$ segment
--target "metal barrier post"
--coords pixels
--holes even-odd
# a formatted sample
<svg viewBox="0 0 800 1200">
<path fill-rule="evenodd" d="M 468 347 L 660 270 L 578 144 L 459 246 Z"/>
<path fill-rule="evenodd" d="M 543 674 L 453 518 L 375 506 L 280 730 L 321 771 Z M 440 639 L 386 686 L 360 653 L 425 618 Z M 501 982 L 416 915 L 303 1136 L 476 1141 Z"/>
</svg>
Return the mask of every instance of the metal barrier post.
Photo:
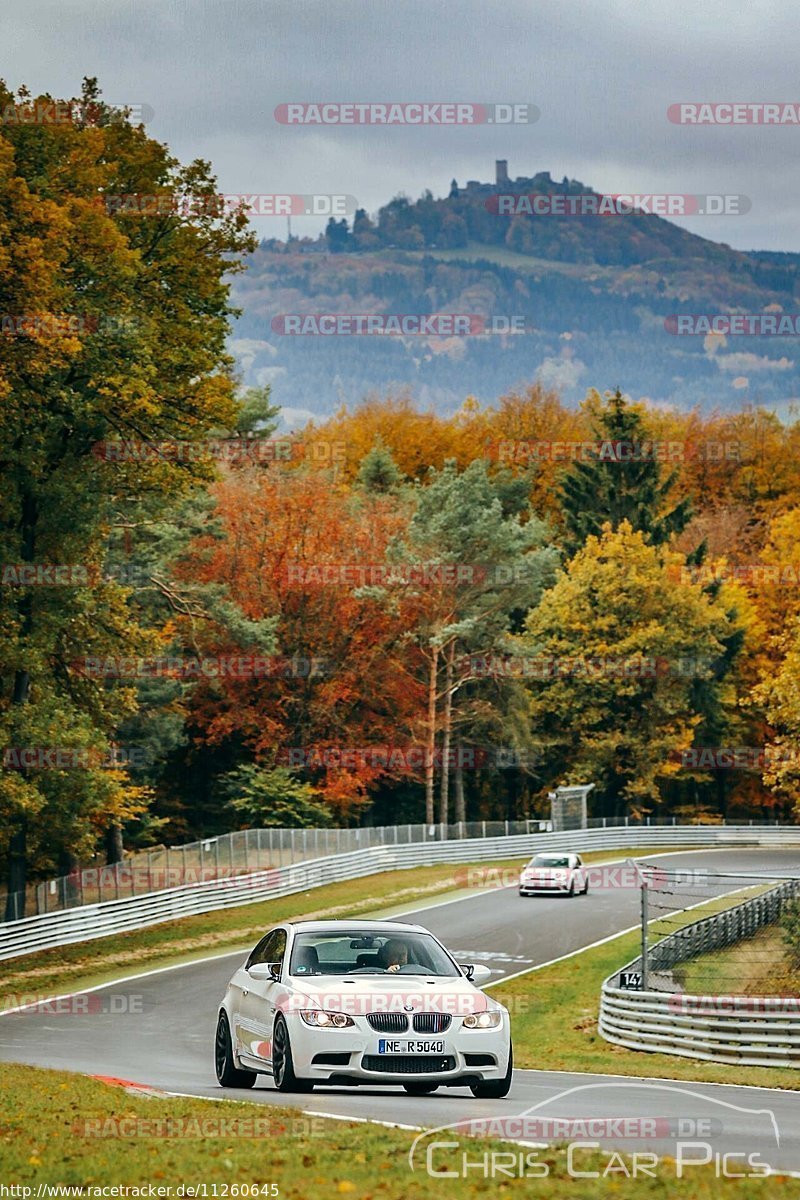
<svg viewBox="0 0 800 1200">
<path fill-rule="evenodd" d="M 648 920 L 649 905 L 648 900 L 648 887 L 646 878 L 642 875 L 641 892 L 641 959 L 642 967 L 641 974 L 643 991 L 648 990 L 648 957 L 649 953 Z"/>
</svg>

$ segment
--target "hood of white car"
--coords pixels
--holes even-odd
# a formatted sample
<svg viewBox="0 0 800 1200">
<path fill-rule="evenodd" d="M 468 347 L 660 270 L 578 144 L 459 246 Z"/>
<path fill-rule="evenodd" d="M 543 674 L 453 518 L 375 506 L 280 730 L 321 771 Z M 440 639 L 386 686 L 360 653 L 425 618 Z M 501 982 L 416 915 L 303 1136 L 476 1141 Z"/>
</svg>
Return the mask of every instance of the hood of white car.
<svg viewBox="0 0 800 1200">
<path fill-rule="evenodd" d="M 463 977 L 440 978 L 399 974 L 394 980 L 385 975 L 293 977 L 289 982 L 295 994 L 292 1000 L 297 1008 L 316 1007 L 355 1015 L 378 1012 L 393 1012 L 426 1011 L 465 1015 L 496 1007 L 483 993 Z"/>
</svg>

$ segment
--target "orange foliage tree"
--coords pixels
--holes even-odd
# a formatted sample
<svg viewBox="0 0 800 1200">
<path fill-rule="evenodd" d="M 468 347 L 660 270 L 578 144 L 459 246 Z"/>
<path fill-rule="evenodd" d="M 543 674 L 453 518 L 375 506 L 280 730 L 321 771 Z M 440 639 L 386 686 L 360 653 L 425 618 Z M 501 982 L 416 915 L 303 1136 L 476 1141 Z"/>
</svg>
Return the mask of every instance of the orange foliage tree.
<svg viewBox="0 0 800 1200">
<path fill-rule="evenodd" d="M 193 698 L 191 719 L 202 740 L 215 745 L 233 739 L 264 765 L 296 765 L 343 818 L 365 798 L 369 785 L 396 770 L 390 763 L 383 768 L 376 755 L 358 753 L 361 749 L 392 744 L 397 726 L 410 725 L 421 700 L 413 675 L 401 667 L 408 618 L 401 602 L 389 610 L 368 594 L 373 566 L 384 563 L 388 542 L 401 530 L 407 517 L 402 502 L 393 497 L 354 494 L 319 471 L 272 469 L 231 472 L 213 488 L 222 535 L 197 538 L 182 568 L 200 582 L 222 584 L 248 620 L 276 619 L 277 668 L 252 679 L 229 677 L 202 682 Z M 202 634 L 206 653 L 239 653 L 219 627 L 211 626 Z"/>
</svg>

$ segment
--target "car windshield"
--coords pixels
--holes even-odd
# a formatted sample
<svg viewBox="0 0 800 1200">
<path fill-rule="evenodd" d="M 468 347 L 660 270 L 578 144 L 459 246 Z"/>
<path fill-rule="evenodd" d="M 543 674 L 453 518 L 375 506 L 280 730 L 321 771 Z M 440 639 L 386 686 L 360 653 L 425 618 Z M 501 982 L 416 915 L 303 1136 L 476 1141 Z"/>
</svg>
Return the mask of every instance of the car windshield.
<svg viewBox="0 0 800 1200">
<path fill-rule="evenodd" d="M 360 974 L 402 974 L 456 977 L 461 974 L 456 964 L 431 935 L 397 930 L 363 931 L 355 927 L 352 931 L 302 932 L 295 936 L 290 965 L 290 974 L 296 976 Z"/>
<path fill-rule="evenodd" d="M 559 856 L 543 854 L 538 854 L 528 865 L 533 867 L 556 868 L 565 868 L 569 866 L 569 856 Z"/>
</svg>

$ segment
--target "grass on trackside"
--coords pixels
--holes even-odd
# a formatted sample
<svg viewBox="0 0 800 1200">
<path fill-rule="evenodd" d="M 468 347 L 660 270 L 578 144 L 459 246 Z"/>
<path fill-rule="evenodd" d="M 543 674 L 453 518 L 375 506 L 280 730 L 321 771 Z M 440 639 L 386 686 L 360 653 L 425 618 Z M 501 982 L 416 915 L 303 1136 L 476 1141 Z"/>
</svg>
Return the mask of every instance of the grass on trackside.
<svg viewBox="0 0 800 1200">
<path fill-rule="evenodd" d="M 598 1009 L 602 981 L 640 954 L 641 945 L 639 932 L 622 935 L 602 945 L 541 969 L 535 969 L 492 989 L 491 994 L 507 1005 L 512 1013 L 515 1066 L 522 1068 L 600 1073 L 800 1090 L 800 1069 L 727 1065 L 656 1052 L 634 1051 L 608 1043 L 598 1032 Z M 729 897 L 717 897 L 698 908 L 651 925 L 651 937 L 740 903 L 743 897 L 762 888 L 753 888 Z M 714 995 L 725 989 L 714 985 Z"/>
<path fill-rule="evenodd" d="M 131 974 L 240 948 L 246 951 L 269 927 L 284 920 L 386 915 L 389 908 L 405 908 L 467 893 L 464 873 L 471 867 L 510 873 L 504 879 L 511 879 L 527 859 L 502 860 L 462 865 L 451 864 L 392 871 L 329 885 L 281 898 L 164 922 L 146 928 L 22 956 L 0 963 L 0 1006 L 5 998 L 50 995 L 104 983 Z M 645 847 L 621 851 L 598 851 L 583 855 L 584 861 L 597 862 L 657 852 Z"/>
<path fill-rule="evenodd" d="M 280 1200 L 350 1197 L 354 1200 L 474 1200 L 481 1197 L 551 1197 L 571 1194 L 583 1200 L 607 1200 L 610 1196 L 644 1200 L 712 1200 L 752 1200 L 755 1179 L 718 1179 L 711 1167 L 684 1167 L 684 1178 L 677 1178 L 674 1161 L 662 1158 L 653 1169 L 656 1177 L 632 1177 L 633 1155 L 577 1151 L 574 1169 L 600 1172 L 597 1179 L 569 1176 L 565 1146 L 535 1152 L 511 1144 L 460 1137 L 456 1148 L 432 1152 L 431 1168 L 456 1172 L 454 1177 L 431 1177 L 425 1170 L 425 1139 L 413 1173 L 408 1158 L 415 1132 L 361 1123 L 304 1117 L 300 1111 L 248 1103 L 231 1103 L 140 1095 L 81 1076 L 27 1067 L 0 1065 L 0 1156 L 3 1184 L 30 1187 L 34 1197 L 39 1184 L 83 1187 L 118 1186 L 171 1188 L 173 1198 L 179 1190 L 205 1186 L 207 1197 L 219 1196 L 268 1195 L 272 1183 Z M 772 1177 L 768 1184 L 771 1200 L 785 1200 L 798 1194 L 797 1181 Z M 519 1176 L 520 1156 L 536 1153 L 536 1163 L 548 1165 L 548 1177 Z M 463 1157 L 486 1165 L 463 1172 Z M 487 1104 L 476 1102 L 476 1117 L 487 1117 Z M 516 1178 L 496 1172 L 498 1162 Z M 504 1156 L 502 1160 L 487 1158 L 493 1151 Z"/>
<path fill-rule="evenodd" d="M 675 968 L 674 974 L 686 992 L 701 993 L 727 991 L 749 996 L 786 995 L 800 997 L 800 969 L 792 966 L 780 926 L 772 925 L 759 930 L 754 936 L 730 947 L 701 956 Z"/>
</svg>

